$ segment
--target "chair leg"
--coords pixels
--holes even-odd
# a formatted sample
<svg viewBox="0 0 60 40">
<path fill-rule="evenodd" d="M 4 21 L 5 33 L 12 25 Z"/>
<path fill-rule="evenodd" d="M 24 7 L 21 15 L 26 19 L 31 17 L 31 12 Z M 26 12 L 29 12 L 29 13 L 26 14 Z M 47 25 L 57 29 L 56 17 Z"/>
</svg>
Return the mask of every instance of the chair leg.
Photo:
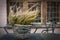
<svg viewBox="0 0 60 40">
<path fill-rule="evenodd" d="M 35 34 L 37 30 L 37 27 L 34 32 Z"/>
<path fill-rule="evenodd" d="M 8 34 L 8 30 L 7 32 L 6 28 L 3 29 L 6 31 L 7 35 Z"/>
</svg>

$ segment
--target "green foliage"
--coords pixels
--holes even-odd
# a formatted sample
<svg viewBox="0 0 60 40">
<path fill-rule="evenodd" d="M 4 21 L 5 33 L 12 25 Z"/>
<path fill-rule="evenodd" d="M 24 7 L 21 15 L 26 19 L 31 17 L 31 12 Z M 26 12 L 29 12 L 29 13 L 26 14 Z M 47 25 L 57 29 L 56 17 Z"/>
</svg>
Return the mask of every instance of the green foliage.
<svg viewBox="0 0 60 40">
<path fill-rule="evenodd" d="M 14 14 L 13 12 L 10 12 L 8 19 L 9 23 L 12 24 L 29 24 L 37 17 L 38 13 L 38 11 L 36 10 L 34 11 L 32 11 L 20 13 L 18 10 L 18 12 Z"/>
</svg>

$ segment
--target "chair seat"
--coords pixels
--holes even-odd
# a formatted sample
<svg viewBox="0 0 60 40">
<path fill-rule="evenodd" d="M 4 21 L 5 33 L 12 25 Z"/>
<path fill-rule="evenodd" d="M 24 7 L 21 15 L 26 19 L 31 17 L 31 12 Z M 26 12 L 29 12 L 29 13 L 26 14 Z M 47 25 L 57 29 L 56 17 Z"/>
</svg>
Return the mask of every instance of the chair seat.
<svg viewBox="0 0 60 40">
<path fill-rule="evenodd" d="M 29 29 L 25 28 L 20 29 L 22 28 L 18 29 L 15 30 L 20 34 L 24 33 L 22 34 L 27 33 L 29 32 Z"/>
</svg>

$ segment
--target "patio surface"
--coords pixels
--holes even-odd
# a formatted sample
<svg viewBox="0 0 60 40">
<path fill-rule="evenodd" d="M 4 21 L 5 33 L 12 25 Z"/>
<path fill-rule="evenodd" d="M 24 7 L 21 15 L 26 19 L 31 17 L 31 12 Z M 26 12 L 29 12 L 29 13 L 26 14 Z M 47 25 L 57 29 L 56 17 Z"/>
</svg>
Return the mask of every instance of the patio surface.
<svg viewBox="0 0 60 40">
<path fill-rule="evenodd" d="M 13 34 L 9 34 L 3 35 L 1 38 L 0 36 L 0 40 L 60 40 L 60 34 L 53 34 L 49 33 L 51 34 L 31 34 L 29 38 L 24 39 L 20 39 L 16 38 Z"/>
<path fill-rule="evenodd" d="M 43 40 L 43 38 L 39 35 L 41 34 L 31 34 L 29 38 L 23 39 L 19 39 L 15 37 L 15 36 L 11 34 L 9 34 L 2 36 L 0 39 L 1 40 Z"/>
</svg>

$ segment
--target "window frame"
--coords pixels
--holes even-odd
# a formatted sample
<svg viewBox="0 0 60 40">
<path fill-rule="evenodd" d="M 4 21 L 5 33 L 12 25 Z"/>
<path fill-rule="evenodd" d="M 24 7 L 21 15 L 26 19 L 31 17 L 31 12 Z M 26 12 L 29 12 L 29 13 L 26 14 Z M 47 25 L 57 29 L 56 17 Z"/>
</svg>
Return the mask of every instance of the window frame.
<svg viewBox="0 0 60 40">
<path fill-rule="evenodd" d="M 57 20 L 57 24 L 59 21 L 58 21 L 59 20 L 59 16 L 58 16 L 59 12 L 58 12 L 59 10 L 58 9 L 59 4 L 54 6 L 54 5 L 49 5 L 50 6 L 50 9 L 52 7 L 52 8 L 56 8 L 55 13 L 56 13 L 56 10 L 58 14 L 56 15 L 57 16 L 57 19 L 56 19 Z M 48 10 L 48 3 L 49 1 L 47 2 L 47 10 Z M 54 12 L 49 12 L 54 14 Z M 53 1 L 49 2 L 52 3 Z M 47 12 L 47 15 L 48 15 L 48 12 Z M 56 18 L 55 15 L 54 18 Z M 56 1 L 54 1 L 56 3 Z M 57 2 L 58 4 L 59 2 Z M 47 22 L 48 24 L 49 22 Z M 54 10 L 54 9 L 53 10 Z M 51 10 L 52 11 L 52 10 Z M 50 15 L 50 14 L 49 14 Z M 53 15 L 52 15 L 53 16 Z"/>
</svg>

